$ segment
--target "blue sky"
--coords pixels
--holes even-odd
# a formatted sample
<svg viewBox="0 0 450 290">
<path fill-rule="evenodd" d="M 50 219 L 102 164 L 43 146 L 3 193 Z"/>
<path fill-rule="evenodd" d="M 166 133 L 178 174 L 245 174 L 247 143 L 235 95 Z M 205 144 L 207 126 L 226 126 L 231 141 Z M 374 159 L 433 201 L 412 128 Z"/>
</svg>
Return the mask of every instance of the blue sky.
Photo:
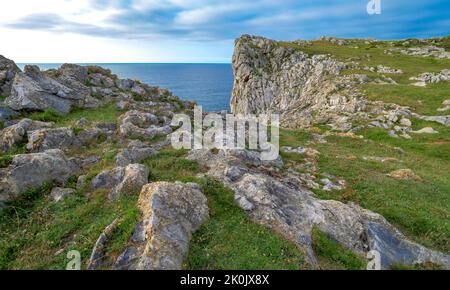
<svg viewBox="0 0 450 290">
<path fill-rule="evenodd" d="M 207 0 L 60 0 L 15 0 L 2 3 L 2 16 L 0 20 L 0 34 L 3 38 L 0 53 L 19 62 L 229 62 L 232 54 L 234 39 L 243 33 L 266 36 L 270 38 L 287 40 L 300 39 L 314 39 L 323 35 L 343 37 L 373 37 L 383 39 L 397 39 L 413 37 L 429 37 L 450 35 L 450 0 L 381 0 L 382 10 L 381 15 L 369 15 L 366 10 L 367 0 Z"/>
</svg>

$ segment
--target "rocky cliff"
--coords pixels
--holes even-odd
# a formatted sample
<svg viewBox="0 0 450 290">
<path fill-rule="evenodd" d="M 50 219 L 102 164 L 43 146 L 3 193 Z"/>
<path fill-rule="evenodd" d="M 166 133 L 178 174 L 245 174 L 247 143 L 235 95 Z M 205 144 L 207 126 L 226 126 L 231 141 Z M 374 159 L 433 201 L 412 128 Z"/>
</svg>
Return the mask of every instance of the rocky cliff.
<svg viewBox="0 0 450 290">
<path fill-rule="evenodd" d="M 372 40 L 345 40 L 332 37 L 323 37 L 315 41 L 307 41 L 301 40 L 289 42 L 272 40 L 256 36 L 244 35 L 236 40 L 232 63 L 235 77 L 230 106 L 234 114 L 256 114 L 268 112 L 281 114 L 281 125 L 286 128 L 308 127 L 313 124 L 329 124 L 335 129 L 345 131 L 361 129 L 351 125 L 379 121 L 381 113 L 386 117 L 386 128 L 392 129 L 395 124 L 389 121 L 389 115 L 397 115 L 396 120 L 403 116 L 410 117 L 414 114 L 409 107 L 400 107 L 389 111 L 383 103 L 370 101 L 360 85 L 372 84 L 383 85 L 399 85 L 394 79 L 405 75 L 402 70 L 386 66 L 382 61 L 395 62 L 393 52 L 403 51 L 391 47 L 411 44 L 407 42 L 389 42 L 383 43 Z M 448 82 L 448 70 L 443 70 L 439 73 L 426 72 L 419 76 L 413 76 L 409 79 L 420 81 L 411 85 L 424 86 L 428 83 Z M 443 59 L 442 55 L 433 54 L 425 47 L 409 48 L 422 53 L 413 56 Z M 440 116 L 433 119 L 445 124 L 450 124 L 450 117 Z M 378 50 L 373 54 L 369 53 L 371 49 Z M 441 53 L 448 53 L 441 47 Z M 438 40 L 428 40 L 432 44 Z M 366 65 L 378 62 L 375 66 Z M 386 46 L 384 53 L 380 50 Z M 400 114 L 393 111 L 403 111 Z M 367 46 L 364 50 L 359 47 Z"/>
<path fill-rule="evenodd" d="M 235 78 L 231 102 L 231 112 L 241 114 L 271 112 L 281 114 L 282 118 L 281 122 L 286 127 L 295 127 L 308 125 L 315 120 L 334 118 L 337 112 L 355 113 L 362 110 L 365 104 L 358 93 L 338 74 L 348 65 L 342 62 L 337 61 L 325 55 L 309 55 L 285 43 L 275 41 L 260 37 L 245 35 L 236 40 L 232 62 Z"/>
</svg>

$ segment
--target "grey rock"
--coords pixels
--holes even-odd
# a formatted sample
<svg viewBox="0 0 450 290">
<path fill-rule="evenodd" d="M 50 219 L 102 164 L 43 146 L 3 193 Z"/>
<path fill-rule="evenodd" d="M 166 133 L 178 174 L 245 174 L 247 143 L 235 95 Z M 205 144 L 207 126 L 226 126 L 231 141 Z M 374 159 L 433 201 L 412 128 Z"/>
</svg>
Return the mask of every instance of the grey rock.
<svg viewBox="0 0 450 290">
<path fill-rule="evenodd" d="M 117 166 L 126 166 L 130 164 L 137 163 L 139 163 L 144 160 L 148 158 L 157 154 L 157 150 L 154 149 L 150 147 L 139 147 L 129 146 L 129 147 L 122 150 L 117 154 L 116 158 L 116 162 Z"/>
<path fill-rule="evenodd" d="M 143 112 L 132 110 L 127 112 L 119 117 L 120 126 L 119 131 L 120 135 L 125 138 L 134 139 L 142 138 L 151 139 L 157 136 L 164 136 L 170 134 L 172 131 L 171 127 L 168 125 L 159 126 L 159 119 L 154 115 L 150 113 Z"/>
<path fill-rule="evenodd" d="M 69 196 L 75 193 L 76 191 L 77 190 L 70 188 L 66 188 L 56 187 L 52 189 L 50 195 L 56 203 L 61 201 L 68 196 Z"/>
<path fill-rule="evenodd" d="M 420 75 L 416 77 L 411 77 L 410 80 L 413 80 L 426 83 L 430 83 L 449 82 L 450 80 L 450 69 L 445 69 L 438 73 L 433 73 L 427 72 Z"/>
<path fill-rule="evenodd" d="M 19 115 L 19 113 L 15 111 L 8 108 L 4 108 L 0 107 L 0 121 L 5 121 L 13 117 L 15 117 Z"/>
<path fill-rule="evenodd" d="M 105 170 L 93 178 L 90 188 L 91 190 L 104 189 L 109 189 L 108 199 L 111 201 L 117 200 L 121 194 L 126 194 L 130 195 L 138 193 L 144 184 L 148 183 L 149 170 L 144 165 L 138 164 L 131 164 L 125 167 L 117 167 L 111 170 Z"/>
<path fill-rule="evenodd" d="M 52 128 L 50 129 L 42 129 L 33 131 L 29 133 L 28 137 L 27 150 L 34 152 L 39 152 L 44 151 L 50 149 L 66 149 L 74 145 L 75 140 L 75 136 L 71 128 Z"/>
<path fill-rule="evenodd" d="M 118 79 L 116 82 L 116 86 L 120 89 L 125 90 L 129 90 L 133 87 L 135 82 L 133 80 L 127 79 Z"/>
<path fill-rule="evenodd" d="M 193 183 L 180 183 L 156 182 L 143 186 L 138 203 L 142 216 L 142 221 L 136 227 L 133 237 L 134 243 L 123 252 L 116 261 L 115 268 L 120 269 L 161 270 L 180 270 L 187 255 L 192 234 L 198 229 L 208 217 L 207 200 L 198 185 Z"/>
<path fill-rule="evenodd" d="M 435 130 L 431 127 L 425 127 L 421 129 L 416 131 L 411 131 L 411 133 L 418 134 L 435 134 L 439 133 L 439 132 Z"/>
<path fill-rule="evenodd" d="M 95 244 L 88 262 L 87 270 L 93 270 L 99 268 L 99 267 L 108 265 L 108 258 L 105 254 L 105 250 L 106 244 L 108 240 L 112 235 L 120 223 L 120 219 L 116 218 L 111 224 L 106 227 L 100 235 Z"/>
<path fill-rule="evenodd" d="M 439 59 L 450 59 L 450 52 L 448 52 L 443 48 L 435 46 L 425 46 L 421 47 L 412 47 L 404 49 L 402 48 L 392 48 L 387 51 L 387 53 L 398 53 L 406 55 L 418 56 L 423 57 L 431 57 Z"/>
<path fill-rule="evenodd" d="M 52 109 L 63 114 L 69 112 L 72 106 L 79 101 L 83 101 L 86 97 L 86 96 L 60 83 L 41 72 L 37 66 L 25 66 L 25 70 L 24 73 L 20 72 L 16 74 L 13 82 L 10 96 L 5 100 L 5 104 L 15 110 L 41 110 Z"/>
<path fill-rule="evenodd" d="M 17 66 L 13 61 L 8 59 L 1 55 L 0 56 L 0 96 L 8 97 L 10 94 L 12 83 L 15 76 L 20 70 Z"/>
<path fill-rule="evenodd" d="M 50 124 L 45 122 L 33 121 L 29 119 L 22 119 L 17 123 L 13 125 L 7 127 L 0 131 L 0 152 L 5 152 L 17 145 L 26 141 L 27 137 L 27 132 L 33 130 L 50 126 Z"/>
<path fill-rule="evenodd" d="M 70 177 L 78 174 L 80 170 L 77 164 L 72 160 L 67 158 L 61 150 L 57 149 L 52 149 L 41 153 L 23 154 L 16 155 L 13 159 L 11 164 L 6 168 L 0 169 L 0 201 L 7 201 L 12 200 L 18 197 L 27 190 L 40 187 L 46 182 L 55 182 L 58 184 L 65 184 Z"/>
</svg>

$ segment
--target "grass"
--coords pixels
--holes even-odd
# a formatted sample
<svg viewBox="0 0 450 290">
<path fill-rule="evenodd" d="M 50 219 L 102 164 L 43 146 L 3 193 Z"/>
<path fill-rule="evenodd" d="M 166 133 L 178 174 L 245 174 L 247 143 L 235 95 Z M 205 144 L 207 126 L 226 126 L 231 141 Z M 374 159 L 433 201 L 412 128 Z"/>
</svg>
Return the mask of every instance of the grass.
<svg viewBox="0 0 450 290">
<path fill-rule="evenodd" d="M 31 113 L 30 118 L 34 120 L 46 122 L 57 122 L 63 118 L 63 116 L 59 113 L 51 109 L 49 109 L 42 112 Z"/>
<path fill-rule="evenodd" d="M 30 118 L 34 120 L 42 121 L 47 122 L 55 122 L 55 127 L 62 127 L 73 126 L 75 122 L 82 118 L 86 119 L 90 122 L 116 123 L 118 118 L 122 112 L 121 110 L 118 110 L 114 104 L 110 104 L 99 108 L 93 109 L 75 109 L 69 113 L 63 115 L 52 110 L 47 110 L 43 112 L 37 112 L 30 114 Z"/>
<path fill-rule="evenodd" d="M 324 144 L 307 145 L 319 150 L 319 167 L 321 172 L 335 175 L 344 178 L 348 184 L 347 188 L 341 191 L 329 193 L 318 190 L 314 191 L 321 198 L 356 202 L 364 207 L 381 214 L 398 227 L 412 239 L 425 245 L 446 252 L 450 251 L 450 202 L 448 192 L 450 181 L 446 173 L 450 172 L 449 153 L 448 138 L 437 135 L 420 136 L 410 140 L 390 138 L 382 129 L 368 129 L 361 132 L 368 140 L 363 140 L 345 137 L 333 136 L 327 137 L 328 142 Z M 409 168 L 423 178 L 422 182 L 395 180 L 385 175 L 390 172 L 401 168 Z M 380 163 L 363 160 L 364 156 L 395 157 L 402 162 L 392 162 Z M 282 131 L 281 141 L 300 135 L 299 132 Z M 435 128 L 445 134 L 446 127 L 433 124 Z M 306 146 L 304 142 L 296 142 L 296 146 L 302 144 Z M 285 159 L 289 160 L 289 155 L 285 155 Z M 395 150 L 396 146 L 403 150 Z"/>
<path fill-rule="evenodd" d="M 318 258 L 320 264 L 322 268 L 330 270 L 361 270 L 366 268 L 367 262 L 365 259 L 353 253 L 349 250 L 345 248 L 335 241 L 331 239 L 325 234 L 314 228 L 312 237 L 313 239 L 313 247 L 314 251 Z"/>
</svg>

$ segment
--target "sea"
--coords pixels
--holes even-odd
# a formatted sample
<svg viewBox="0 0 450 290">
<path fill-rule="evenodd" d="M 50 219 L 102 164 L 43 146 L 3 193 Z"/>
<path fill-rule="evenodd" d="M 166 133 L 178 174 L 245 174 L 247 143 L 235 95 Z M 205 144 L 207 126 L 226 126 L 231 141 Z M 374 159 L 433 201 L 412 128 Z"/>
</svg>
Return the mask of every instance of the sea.
<svg viewBox="0 0 450 290">
<path fill-rule="evenodd" d="M 204 111 L 213 112 L 225 110 L 229 110 L 229 105 L 233 83 L 233 74 L 231 64 L 192 64 L 158 63 L 132 63 L 128 64 L 122 63 L 96 63 L 93 65 L 98 65 L 109 69 L 121 78 L 137 79 L 143 82 L 151 85 L 169 89 L 176 95 L 183 99 L 196 101 L 198 105 L 202 106 Z M 62 64 L 43 64 L 39 63 L 38 66 L 43 70 L 57 68 Z M 22 70 L 25 64 L 17 64 Z M 79 64 L 82 65 L 91 65 L 89 64 Z"/>
</svg>

